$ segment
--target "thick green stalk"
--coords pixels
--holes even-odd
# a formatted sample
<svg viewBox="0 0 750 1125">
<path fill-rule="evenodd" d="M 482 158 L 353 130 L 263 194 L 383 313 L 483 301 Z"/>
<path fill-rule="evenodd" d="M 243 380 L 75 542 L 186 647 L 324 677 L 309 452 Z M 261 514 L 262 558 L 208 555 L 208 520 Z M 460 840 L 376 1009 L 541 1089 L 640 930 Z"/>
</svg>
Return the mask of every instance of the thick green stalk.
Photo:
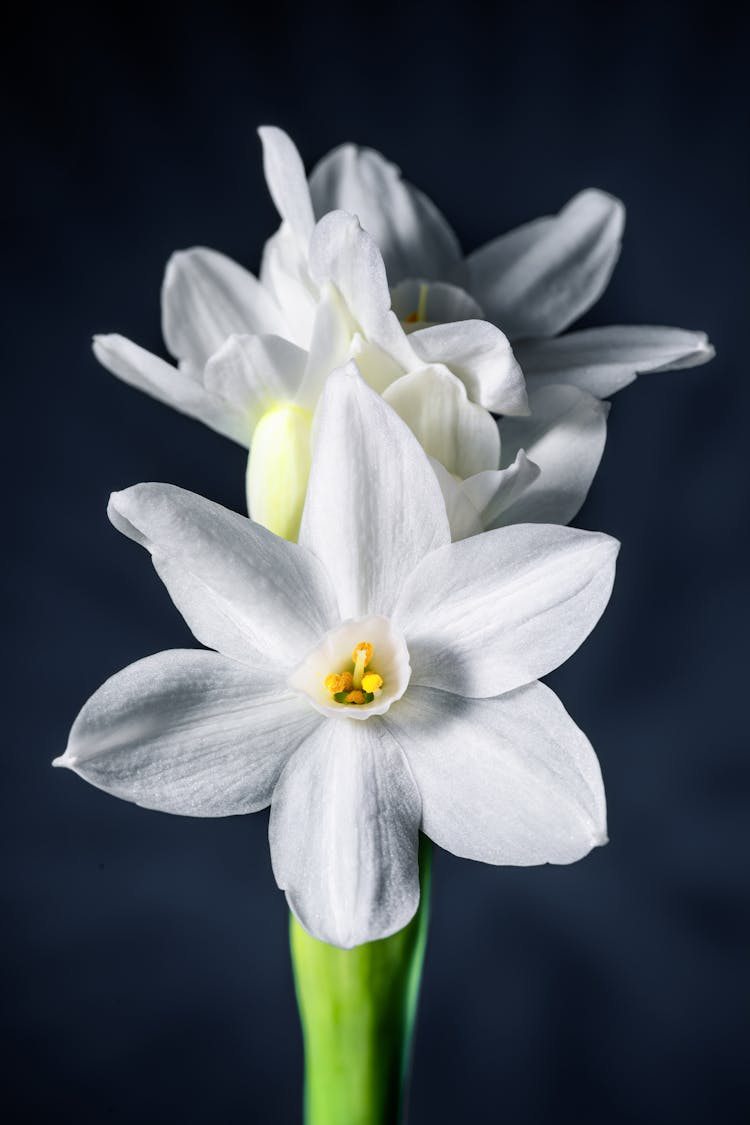
<svg viewBox="0 0 750 1125">
<path fill-rule="evenodd" d="M 310 937 L 292 916 L 290 926 L 290 939 L 297 997 L 302 1025 L 305 1056 L 305 1125 L 397 1125 L 404 1122 L 404 1104 L 411 1057 L 412 1043 L 428 925 L 431 857 L 430 842 L 420 835 L 419 857 L 421 893 L 419 910 L 407 927 L 390 937 L 344 951 Z"/>
</svg>

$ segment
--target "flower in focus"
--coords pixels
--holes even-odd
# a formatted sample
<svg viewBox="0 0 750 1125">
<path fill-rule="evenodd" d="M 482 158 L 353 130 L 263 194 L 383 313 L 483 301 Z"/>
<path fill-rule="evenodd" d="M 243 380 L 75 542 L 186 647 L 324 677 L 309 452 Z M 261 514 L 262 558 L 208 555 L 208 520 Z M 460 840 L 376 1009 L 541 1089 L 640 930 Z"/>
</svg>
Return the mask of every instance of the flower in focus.
<svg viewBox="0 0 750 1125">
<path fill-rule="evenodd" d="M 610 595 L 618 544 L 608 536 L 546 525 L 505 527 L 453 544 L 437 478 L 410 430 L 351 366 L 329 378 L 321 401 L 310 480 L 298 545 L 282 540 L 250 520 L 173 486 L 146 483 L 112 495 L 108 514 L 117 528 L 150 550 L 155 568 L 197 639 L 214 651 L 170 650 L 147 658 L 114 675 L 87 702 L 72 727 L 67 750 L 57 762 L 106 791 L 149 808 L 187 815 L 224 816 L 271 807 L 270 844 L 274 874 L 301 924 L 318 939 L 346 948 L 393 933 L 407 924 L 418 906 L 417 829 L 454 854 L 496 864 L 570 863 L 606 840 L 605 801 L 598 764 L 590 744 L 540 678 L 566 660 L 594 627 Z"/>
</svg>

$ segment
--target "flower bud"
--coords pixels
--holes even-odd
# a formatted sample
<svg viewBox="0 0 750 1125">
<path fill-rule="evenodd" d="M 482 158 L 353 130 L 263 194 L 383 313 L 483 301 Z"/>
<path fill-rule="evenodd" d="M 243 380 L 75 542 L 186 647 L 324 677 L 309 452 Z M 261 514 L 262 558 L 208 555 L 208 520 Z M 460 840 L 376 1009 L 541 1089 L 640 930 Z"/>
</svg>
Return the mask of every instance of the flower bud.
<svg viewBox="0 0 750 1125">
<path fill-rule="evenodd" d="M 311 413 L 297 406 L 289 405 L 272 409 L 262 416 L 254 431 L 247 469 L 246 486 L 248 509 L 251 518 L 285 539 L 296 541 L 303 509 L 311 463 Z"/>
</svg>

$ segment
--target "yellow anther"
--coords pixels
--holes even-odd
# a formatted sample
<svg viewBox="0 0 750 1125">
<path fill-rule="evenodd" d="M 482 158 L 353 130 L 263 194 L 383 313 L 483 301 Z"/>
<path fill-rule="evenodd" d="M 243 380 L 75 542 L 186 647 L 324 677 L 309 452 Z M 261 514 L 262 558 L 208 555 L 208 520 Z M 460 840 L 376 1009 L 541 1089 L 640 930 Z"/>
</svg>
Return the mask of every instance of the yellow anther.
<svg viewBox="0 0 750 1125">
<path fill-rule="evenodd" d="M 362 641 L 356 646 L 352 654 L 352 661 L 355 665 L 360 658 L 361 654 L 364 654 L 364 667 L 366 667 L 371 661 L 373 653 L 373 648 L 372 644 L 366 641 Z"/>
<path fill-rule="evenodd" d="M 383 679 L 378 673 L 370 672 L 363 676 L 362 681 L 362 689 L 367 693 L 373 693 L 379 690 L 383 684 Z"/>
<path fill-rule="evenodd" d="M 324 685 L 331 695 L 341 692 L 348 691 L 352 688 L 352 674 L 349 672 L 344 672 L 340 674 L 332 673 L 325 678 Z"/>
<path fill-rule="evenodd" d="M 365 696 L 363 692 L 359 690 L 349 691 L 346 697 L 346 702 L 352 704 L 363 704 L 365 701 Z"/>
<path fill-rule="evenodd" d="M 409 324 L 415 324 L 419 322 L 419 317 L 417 311 L 414 311 L 406 317 L 404 323 Z"/>
</svg>

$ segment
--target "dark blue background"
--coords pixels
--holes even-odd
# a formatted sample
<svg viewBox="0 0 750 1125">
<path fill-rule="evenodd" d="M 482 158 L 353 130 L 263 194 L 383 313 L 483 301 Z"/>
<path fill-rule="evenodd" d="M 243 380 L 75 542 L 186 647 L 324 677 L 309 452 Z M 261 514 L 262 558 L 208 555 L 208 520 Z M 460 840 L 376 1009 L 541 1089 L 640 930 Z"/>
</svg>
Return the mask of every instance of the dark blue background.
<svg viewBox="0 0 750 1125">
<path fill-rule="evenodd" d="M 239 448 L 122 385 L 96 365 L 88 349 L 91 333 L 117 331 L 160 351 L 158 290 L 169 252 L 198 242 L 221 249 L 257 270 L 262 243 L 277 223 L 263 183 L 255 126 L 268 122 L 288 127 L 309 162 L 348 138 L 382 149 L 444 208 L 468 249 L 518 222 L 558 209 L 577 189 L 594 184 L 622 196 L 630 210 L 624 252 L 610 289 L 587 322 L 658 322 L 708 330 L 720 354 L 710 367 L 642 379 L 615 400 L 603 466 L 578 524 L 618 535 L 623 547 L 612 607 L 580 653 L 550 679 L 600 754 L 608 792 L 611 844 L 572 868 L 495 869 L 437 854 L 432 925 L 413 1081 L 412 1122 L 734 1123 L 747 1107 L 748 916 L 746 910 L 748 803 L 746 537 L 748 507 L 747 214 L 747 36 L 728 4 L 423 6 L 296 6 L 273 0 L 263 7 L 102 5 L 96 12 L 34 9 L 1 75 L 15 112 L 5 137 L 8 178 L 19 184 L 10 235 L 3 378 L 11 406 L 4 431 L 6 604 L 11 616 L 3 756 L 4 964 L 9 970 L 3 1099 L 23 1122 L 293 1122 L 299 1117 L 301 1053 L 286 945 L 286 910 L 269 869 L 265 816 L 213 821 L 170 818 L 116 801 L 50 766 L 79 707 L 106 676 L 147 653 L 192 642 L 142 551 L 112 530 L 104 514 L 109 491 L 147 479 L 172 481 L 241 509 L 244 460 Z"/>
</svg>

